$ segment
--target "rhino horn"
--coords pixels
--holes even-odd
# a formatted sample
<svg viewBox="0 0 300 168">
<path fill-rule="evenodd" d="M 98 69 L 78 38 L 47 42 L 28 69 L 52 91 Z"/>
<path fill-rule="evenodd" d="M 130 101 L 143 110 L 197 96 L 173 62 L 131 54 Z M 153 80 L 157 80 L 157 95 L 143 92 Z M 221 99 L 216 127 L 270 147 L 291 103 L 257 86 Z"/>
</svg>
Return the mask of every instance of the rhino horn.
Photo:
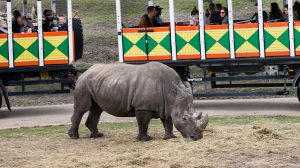
<svg viewBox="0 0 300 168">
<path fill-rule="evenodd" d="M 202 117 L 202 112 L 201 115 L 199 119 L 197 121 L 197 126 L 200 130 L 204 130 L 208 124 L 208 115 L 207 114 Z"/>
<path fill-rule="evenodd" d="M 197 120 L 201 119 L 202 115 L 202 112 L 199 113 L 199 112 L 195 113 L 194 112 L 193 117 L 196 121 Z"/>
</svg>

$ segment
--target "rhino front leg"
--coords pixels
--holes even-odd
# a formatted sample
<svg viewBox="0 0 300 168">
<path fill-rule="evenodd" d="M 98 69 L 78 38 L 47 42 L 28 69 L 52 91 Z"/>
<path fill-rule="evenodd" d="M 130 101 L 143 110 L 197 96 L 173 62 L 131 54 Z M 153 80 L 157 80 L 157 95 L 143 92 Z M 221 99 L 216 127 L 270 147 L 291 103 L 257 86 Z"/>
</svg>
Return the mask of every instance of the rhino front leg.
<svg viewBox="0 0 300 168">
<path fill-rule="evenodd" d="M 91 132 L 90 138 L 96 138 L 103 137 L 103 134 L 98 131 L 98 126 L 97 128 L 100 118 L 101 114 L 103 110 L 94 102 L 93 102 L 89 112 L 89 115 L 87 119 L 85 124 Z"/>
<path fill-rule="evenodd" d="M 140 141 L 147 141 L 151 140 L 151 138 L 148 134 L 148 129 L 149 123 L 153 116 L 153 113 L 149 111 L 136 111 L 135 113 L 139 129 L 139 132 L 137 138 Z"/>
<path fill-rule="evenodd" d="M 82 112 L 80 111 L 74 110 L 74 112 L 71 119 L 72 125 L 68 132 L 68 134 L 71 139 L 77 139 L 79 138 L 79 134 L 78 131 L 80 123 L 82 119 L 83 115 L 86 112 Z"/>
<path fill-rule="evenodd" d="M 173 133 L 173 124 L 172 119 L 161 119 L 162 122 L 165 130 L 164 140 L 173 139 L 171 138 L 176 138 L 176 137 Z"/>
</svg>

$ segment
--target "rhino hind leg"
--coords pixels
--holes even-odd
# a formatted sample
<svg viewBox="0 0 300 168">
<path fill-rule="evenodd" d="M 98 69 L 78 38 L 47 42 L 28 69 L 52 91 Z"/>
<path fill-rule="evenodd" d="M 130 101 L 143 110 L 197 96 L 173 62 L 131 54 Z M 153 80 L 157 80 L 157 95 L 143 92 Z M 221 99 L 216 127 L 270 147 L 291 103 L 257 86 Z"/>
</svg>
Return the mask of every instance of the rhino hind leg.
<svg viewBox="0 0 300 168">
<path fill-rule="evenodd" d="M 103 137 L 103 134 L 98 131 L 98 126 L 97 128 L 100 119 L 101 113 L 104 111 L 99 107 L 98 103 L 97 105 L 94 101 L 92 101 L 92 105 L 90 109 L 88 118 L 87 119 L 85 124 L 87 127 L 91 132 L 90 138 L 96 138 Z"/>
<path fill-rule="evenodd" d="M 162 122 L 165 130 L 165 134 L 163 139 L 166 140 L 174 138 L 176 138 L 176 137 L 173 133 L 173 123 L 171 119 L 161 119 Z"/>
<path fill-rule="evenodd" d="M 148 134 L 148 128 L 150 121 L 153 117 L 153 113 L 148 111 L 137 111 L 135 112 L 138 125 L 139 131 L 137 138 L 137 140 L 142 141 L 148 141 L 152 139 Z"/>
</svg>

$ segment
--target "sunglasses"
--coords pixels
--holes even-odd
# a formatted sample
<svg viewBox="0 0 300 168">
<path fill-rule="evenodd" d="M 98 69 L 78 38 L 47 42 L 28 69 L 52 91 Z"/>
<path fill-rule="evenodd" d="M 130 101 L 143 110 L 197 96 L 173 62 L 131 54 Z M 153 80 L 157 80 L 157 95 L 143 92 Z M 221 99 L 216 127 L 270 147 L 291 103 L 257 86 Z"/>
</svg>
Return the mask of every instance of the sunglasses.
<svg viewBox="0 0 300 168">
<path fill-rule="evenodd" d="M 220 12 L 221 14 L 225 14 L 225 12 Z"/>
</svg>

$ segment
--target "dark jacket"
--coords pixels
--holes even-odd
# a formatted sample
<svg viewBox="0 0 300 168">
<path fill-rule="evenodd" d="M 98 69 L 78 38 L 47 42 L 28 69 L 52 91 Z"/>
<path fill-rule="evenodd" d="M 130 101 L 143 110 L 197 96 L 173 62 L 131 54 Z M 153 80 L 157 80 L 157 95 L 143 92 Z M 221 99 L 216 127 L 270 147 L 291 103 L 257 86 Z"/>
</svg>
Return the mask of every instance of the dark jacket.
<svg viewBox="0 0 300 168">
<path fill-rule="evenodd" d="M 19 25 L 17 20 L 16 19 L 12 21 L 12 32 L 15 33 L 20 33 L 20 30 L 21 26 Z"/>
<path fill-rule="evenodd" d="M 150 19 L 148 15 L 149 14 L 146 14 L 142 16 L 140 21 L 139 26 L 141 28 L 154 27 L 154 19 Z"/>
<path fill-rule="evenodd" d="M 43 26 L 43 31 L 46 32 L 50 32 L 51 30 L 51 28 L 50 28 L 53 23 L 53 20 L 51 19 L 46 18 L 44 21 Z"/>
<path fill-rule="evenodd" d="M 254 13 L 254 15 L 252 16 L 250 21 L 253 23 L 258 23 L 258 13 Z M 268 20 L 268 16 L 267 12 L 263 11 L 263 22 L 267 22 Z"/>
</svg>

